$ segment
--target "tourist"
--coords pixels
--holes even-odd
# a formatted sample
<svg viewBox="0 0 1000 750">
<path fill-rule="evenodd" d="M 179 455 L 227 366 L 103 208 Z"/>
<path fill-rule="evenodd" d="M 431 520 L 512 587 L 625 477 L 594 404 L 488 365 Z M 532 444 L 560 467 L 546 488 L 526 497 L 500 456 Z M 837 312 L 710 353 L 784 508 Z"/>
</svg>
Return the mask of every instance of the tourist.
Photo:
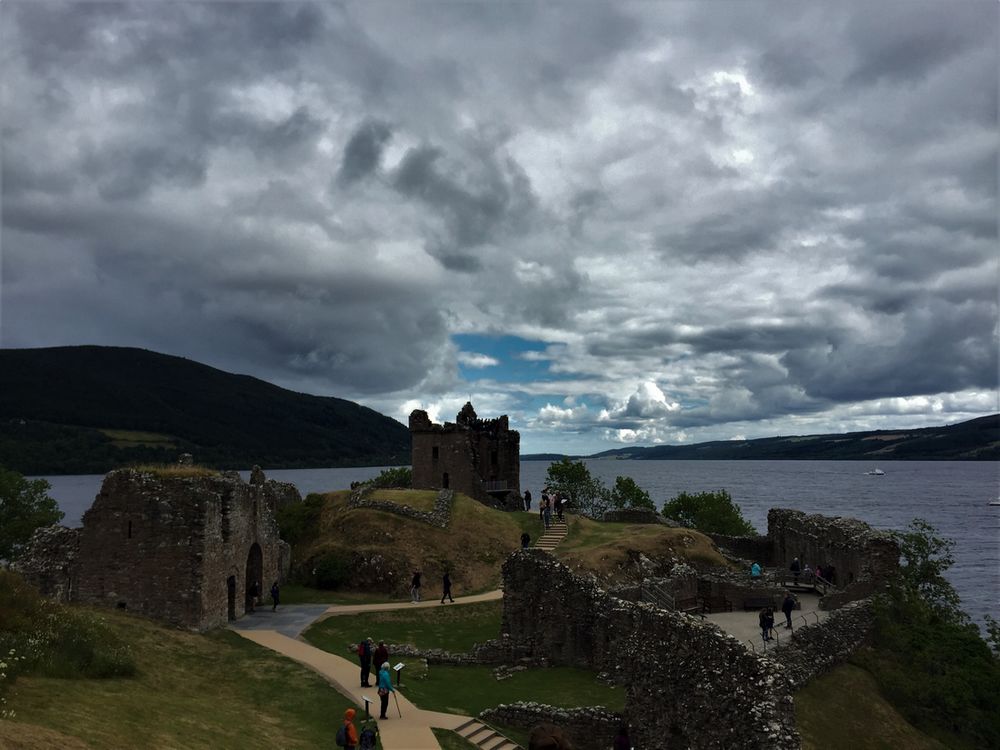
<svg viewBox="0 0 1000 750">
<path fill-rule="evenodd" d="M 563 511 L 564 501 L 561 495 L 557 494 L 555 500 L 555 508 L 558 520 L 561 522 L 563 521 Z"/>
<path fill-rule="evenodd" d="M 790 570 L 793 576 L 794 583 L 797 585 L 801 569 L 801 565 L 798 557 L 794 557 L 792 561 L 790 566 Z"/>
<path fill-rule="evenodd" d="M 531 504 L 532 498 L 530 490 L 525 490 L 524 497 L 524 507 L 525 511 L 531 511 Z"/>
<path fill-rule="evenodd" d="M 545 508 L 549 495 L 549 489 L 547 486 L 543 491 L 539 503 L 539 507 L 540 521 L 544 522 L 544 512 Z"/>
<path fill-rule="evenodd" d="M 767 620 L 767 608 L 762 608 L 759 613 L 759 626 L 761 630 L 763 641 L 770 641 L 769 628 Z"/>
<path fill-rule="evenodd" d="M 527 549 L 530 544 L 530 536 L 527 532 L 523 532 L 521 536 L 521 545 L 522 549 Z"/>
<path fill-rule="evenodd" d="M 544 527 L 546 530 L 550 528 L 551 524 L 551 496 L 547 496 L 543 501 L 544 508 L 543 509 L 543 519 Z"/>
<path fill-rule="evenodd" d="M 372 647 L 373 641 L 370 637 L 359 642 L 358 653 L 361 670 L 361 687 L 370 687 L 369 676 L 371 671 L 372 657 Z"/>
<path fill-rule="evenodd" d="M 411 581 L 411 588 L 410 590 L 412 603 L 420 603 L 421 574 L 420 571 L 414 571 Z"/>
<path fill-rule="evenodd" d="M 270 594 L 273 604 L 272 611 L 276 611 L 276 609 L 279 603 L 280 596 L 280 592 L 278 582 L 274 581 L 270 590 Z"/>
<path fill-rule="evenodd" d="M 761 567 L 758 562 L 754 562 L 751 567 L 751 578 L 761 578 Z"/>
<path fill-rule="evenodd" d="M 803 568 L 802 572 L 805 583 L 810 583 L 812 580 L 813 570 L 807 562 Z"/>
<path fill-rule="evenodd" d="M 389 672 L 390 666 L 388 660 L 381 665 L 379 672 L 377 683 L 378 687 L 377 691 L 380 699 L 380 714 L 379 719 L 383 720 L 387 719 L 386 711 L 388 706 L 389 694 L 394 691 L 392 686 Z"/>
<path fill-rule="evenodd" d="M 623 723 L 618 729 L 613 744 L 613 750 L 631 750 L 631 743 L 626 726 Z"/>
<path fill-rule="evenodd" d="M 445 602 L 445 597 L 447 597 L 451 603 L 455 603 L 451 593 L 451 582 L 449 572 L 446 570 L 443 577 L 443 591 L 441 601 L 443 605 Z"/>
<path fill-rule="evenodd" d="M 792 612 L 796 606 L 796 600 L 789 591 L 786 590 L 784 599 L 781 607 L 786 619 L 785 629 L 792 629 Z"/>
<path fill-rule="evenodd" d="M 247 597 L 247 609 L 249 613 L 254 613 L 255 609 L 256 601 L 260 593 L 258 583 L 254 580 L 250 585 Z"/>
<path fill-rule="evenodd" d="M 380 641 L 378 646 L 375 650 L 373 656 L 373 662 L 376 673 L 381 664 L 389 661 L 389 653 L 385 644 L 384 641 Z"/>
<path fill-rule="evenodd" d="M 352 750 L 358 746 L 358 733 L 353 721 L 357 711 L 353 708 L 348 708 L 344 714 L 344 737 L 345 743 L 344 747 Z"/>
<path fill-rule="evenodd" d="M 768 636 L 768 640 L 772 640 L 774 637 L 774 609 L 770 606 L 766 608 L 766 625 Z"/>
</svg>

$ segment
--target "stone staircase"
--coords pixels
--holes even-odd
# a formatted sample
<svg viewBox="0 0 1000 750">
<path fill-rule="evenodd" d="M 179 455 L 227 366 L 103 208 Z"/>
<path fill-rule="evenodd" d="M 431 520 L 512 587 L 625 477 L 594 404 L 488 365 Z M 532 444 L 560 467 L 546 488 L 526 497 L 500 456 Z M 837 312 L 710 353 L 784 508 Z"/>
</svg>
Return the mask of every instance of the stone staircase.
<svg viewBox="0 0 1000 750">
<path fill-rule="evenodd" d="M 560 521 L 553 517 L 550 527 L 538 540 L 535 545 L 536 548 L 549 552 L 553 551 L 567 534 L 567 526 L 565 521 Z"/>
<path fill-rule="evenodd" d="M 456 728 L 455 732 L 477 747 L 483 750 L 524 750 L 521 746 L 477 719 L 473 718 Z"/>
</svg>

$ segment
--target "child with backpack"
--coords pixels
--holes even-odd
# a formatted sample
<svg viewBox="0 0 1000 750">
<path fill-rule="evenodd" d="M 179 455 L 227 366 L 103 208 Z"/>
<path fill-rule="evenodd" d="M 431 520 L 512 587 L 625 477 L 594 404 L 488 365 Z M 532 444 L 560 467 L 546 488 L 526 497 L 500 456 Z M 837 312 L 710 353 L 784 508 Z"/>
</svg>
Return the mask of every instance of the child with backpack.
<svg viewBox="0 0 1000 750">
<path fill-rule="evenodd" d="M 353 722 L 356 712 L 354 708 L 349 708 L 345 711 L 343 724 L 338 731 L 335 740 L 336 745 L 350 750 L 354 750 L 358 747 L 359 741 L 358 731 Z"/>
</svg>

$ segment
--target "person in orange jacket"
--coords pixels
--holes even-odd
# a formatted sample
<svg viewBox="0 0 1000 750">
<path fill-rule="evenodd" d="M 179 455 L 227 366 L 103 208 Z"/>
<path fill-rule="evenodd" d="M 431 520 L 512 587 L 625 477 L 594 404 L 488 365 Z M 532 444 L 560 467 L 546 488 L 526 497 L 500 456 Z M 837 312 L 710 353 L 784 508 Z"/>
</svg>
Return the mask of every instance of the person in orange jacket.
<svg viewBox="0 0 1000 750">
<path fill-rule="evenodd" d="M 357 747 L 359 740 L 358 732 L 353 722 L 356 712 L 355 708 L 348 708 L 344 714 L 344 720 L 346 740 L 345 748 L 348 750 L 353 750 Z"/>
</svg>

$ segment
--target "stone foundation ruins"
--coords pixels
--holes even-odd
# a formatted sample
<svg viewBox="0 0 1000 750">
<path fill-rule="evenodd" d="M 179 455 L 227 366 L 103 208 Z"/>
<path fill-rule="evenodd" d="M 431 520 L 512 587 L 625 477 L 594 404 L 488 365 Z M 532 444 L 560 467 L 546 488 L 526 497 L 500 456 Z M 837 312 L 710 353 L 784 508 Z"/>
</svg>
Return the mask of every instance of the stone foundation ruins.
<svg viewBox="0 0 1000 750">
<path fill-rule="evenodd" d="M 190 477 L 159 475 L 127 468 L 108 473 L 91 508 L 84 515 L 82 528 L 49 527 L 37 531 L 17 570 L 44 593 L 59 599 L 127 609 L 180 626 L 201 630 L 225 624 L 248 611 L 252 587 L 263 598 L 274 581 L 281 580 L 289 562 L 289 546 L 279 539 L 275 513 L 284 504 L 302 500 L 293 485 L 267 480 L 256 467 L 248 484 L 236 472 Z"/>
</svg>

